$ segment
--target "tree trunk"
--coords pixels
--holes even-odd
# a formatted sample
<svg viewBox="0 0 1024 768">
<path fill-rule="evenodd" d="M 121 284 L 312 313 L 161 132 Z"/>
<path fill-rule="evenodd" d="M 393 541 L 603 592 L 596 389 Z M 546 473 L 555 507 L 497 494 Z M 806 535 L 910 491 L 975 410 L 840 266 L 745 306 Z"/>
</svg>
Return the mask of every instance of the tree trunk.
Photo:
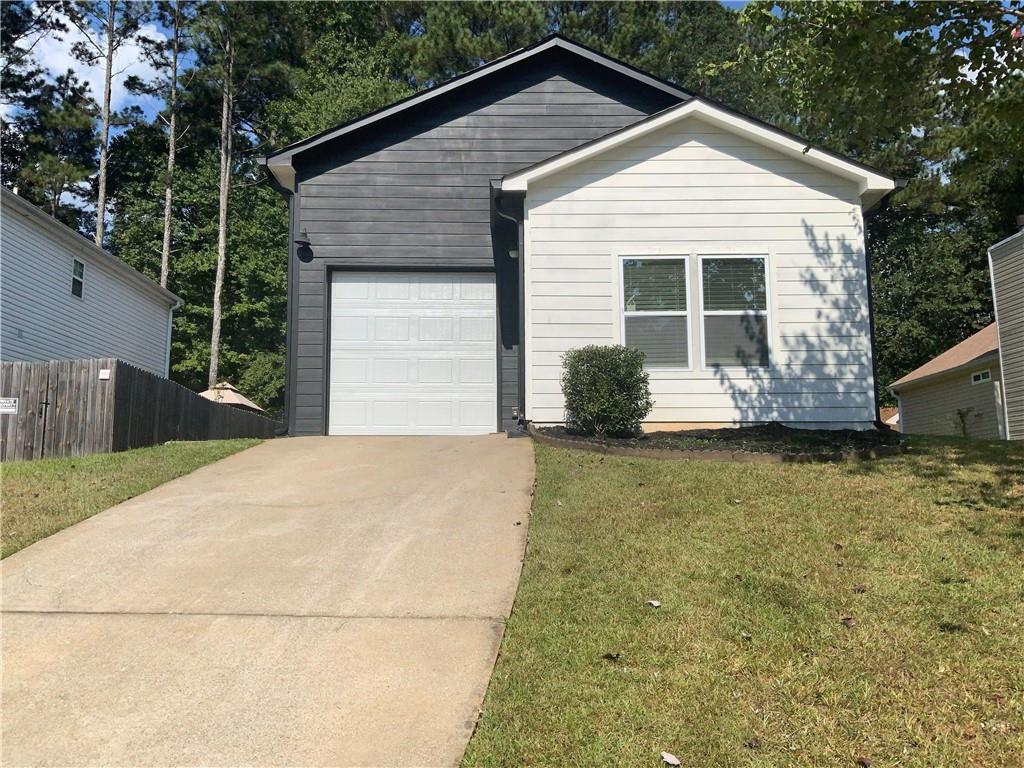
<svg viewBox="0 0 1024 768">
<path fill-rule="evenodd" d="M 160 285 L 165 288 L 168 284 L 171 238 L 173 185 L 176 149 L 177 80 L 180 34 L 180 0 L 175 1 L 170 87 L 167 103 L 169 114 L 169 139 L 166 169 L 163 232 L 160 275 Z"/>
<path fill-rule="evenodd" d="M 101 132 L 96 215 L 95 244 L 102 248 L 105 230 L 106 180 L 108 145 L 110 126 L 110 112 L 114 51 L 114 39 L 116 31 L 116 0 L 109 0 L 106 24 L 106 45 L 103 102 L 101 116 Z"/>
<path fill-rule="evenodd" d="M 218 383 L 221 319 L 221 297 L 226 266 L 228 198 L 230 189 L 232 165 L 233 133 L 233 50 L 230 36 L 227 37 L 225 56 L 226 61 L 222 95 L 219 207 L 217 261 L 214 291 L 210 360 L 208 383 L 211 389 Z"/>
</svg>

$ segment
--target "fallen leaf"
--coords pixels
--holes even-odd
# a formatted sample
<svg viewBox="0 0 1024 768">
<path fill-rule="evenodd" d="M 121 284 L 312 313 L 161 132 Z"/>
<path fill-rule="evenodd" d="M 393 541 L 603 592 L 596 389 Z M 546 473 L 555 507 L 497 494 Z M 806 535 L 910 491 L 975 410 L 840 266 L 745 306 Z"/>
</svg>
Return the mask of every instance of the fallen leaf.
<svg viewBox="0 0 1024 768">
<path fill-rule="evenodd" d="M 562 507 L 563 505 L 562 501 L 560 500 L 556 500 L 556 504 L 558 507 Z"/>
<path fill-rule="evenodd" d="M 873 762 L 868 757 L 862 756 L 856 757 L 856 764 L 861 768 L 871 768 Z"/>
<path fill-rule="evenodd" d="M 840 542 L 836 542 L 832 545 L 835 551 L 840 551 L 844 548 L 844 544 Z"/>
<path fill-rule="evenodd" d="M 646 605 L 653 608 L 660 608 L 662 604 L 661 605 L 661 601 L 653 600 L 646 601 Z"/>
<path fill-rule="evenodd" d="M 733 499 L 732 502 L 737 505 L 742 504 L 742 501 L 739 499 Z"/>
<path fill-rule="evenodd" d="M 521 525 L 521 521 L 516 521 L 514 524 L 514 526 L 519 526 Z"/>
<path fill-rule="evenodd" d="M 668 765 L 673 766 L 679 766 L 682 764 L 677 757 L 670 753 L 663 751 L 660 755 L 663 762 Z"/>
<path fill-rule="evenodd" d="M 759 749 L 761 746 L 761 742 L 760 738 L 756 736 L 752 736 L 745 741 L 744 744 L 747 748 L 752 749 Z"/>
<path fill-rule="evenodd" d="M 744 631 L 745 632 L 741 632 L 741 639 L 745 641 L 751 641 L 753 636 L 749 633 Z"/>
<path fill-rule="evenodd" d="M 840 619 L 840 621 L 843 625 L 847 627 L 852 627 L 855 623 L 855 619 L 851 616 L 845 616 Z"/>
<path fill-rule="evenodd" d="M 857 594 L 866 593 L 867 589 L 866 585 L 862 584 L 856 584 L 852 587 L 852 591 Z"/>
<path fill-rule="evenodd" d="M 620 660 L 621 656 L 621 652 L 607 652 L 602 657 L 603 659 L 611 662 L 616 663 Z"/>
</svg>

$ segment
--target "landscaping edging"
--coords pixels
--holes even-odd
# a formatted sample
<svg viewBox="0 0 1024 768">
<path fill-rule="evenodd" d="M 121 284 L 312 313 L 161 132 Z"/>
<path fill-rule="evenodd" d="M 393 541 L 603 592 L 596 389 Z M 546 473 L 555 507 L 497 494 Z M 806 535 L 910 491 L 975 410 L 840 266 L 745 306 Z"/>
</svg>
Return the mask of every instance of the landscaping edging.
<svg viewBox="0 0 1024 768">
<path fill-rule="evenodd" d="M 555 447 L 577 449 L 605 455 L 683 461 L 723 461 L 772 464 L 783 463 L 844 463 L 896 456 L 907 452 L 907 446 L 903 444 L 878 447 L 856 451 L 840 451 L 815 453 L 754 452 L 750 451 L 649 449 L 607 445 L 587 441 L 561 438 L 545 434 L 531 424 L 526 427 L 531 437 L 538 443 Z"/>
</svg>

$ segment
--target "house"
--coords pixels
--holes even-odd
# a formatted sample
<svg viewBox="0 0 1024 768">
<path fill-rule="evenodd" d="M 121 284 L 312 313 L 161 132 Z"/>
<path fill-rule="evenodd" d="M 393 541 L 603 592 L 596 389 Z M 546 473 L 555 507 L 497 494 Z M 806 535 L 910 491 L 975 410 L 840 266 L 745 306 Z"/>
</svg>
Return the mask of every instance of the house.
<svg viewBox="0 0 1024 768">
<path fill-rule="evenodd" d="M 1007 439 L 1024 439 L 1024 228 L 1018 233 L 995 244 L 988 251 L 996 320 L 998 330 L 1000 363 L 1002 376 L 1002 393 Z"/>
<path fill-rule="evenodd" d="M 178 297 L 6 188 L 0 188 L 0 359 L 7 361 L 39 361 L 92 358 L 116 358 L 165 377 L 168 373 L 173 310 L 181 304 Z"/>
<path fill-rule="evenodd" d="M 1002 397 L 997 325 L 993 323 L 889 385 L 889 389 L 897 398 L 899 406 L 900 432 L 913 434 L 955 435 L 981 439 L 999 439 L 1004 436 L 1004 412 Z"/>
<path fill-rule="evenodd" d="M 370 115 L 291 145 L 264 159 L 274 184 L 288 198 L 290 215 L 287 419 L 290 434 L 459 434 L 511 429 L 521 421 L 561 423 L 565 410 L 559 384 L 561 354 L 579 345 L 625 343 L 645 351 L 655 404 L 647 428 L 686 424 L 715 425 L 779 421 L 796 426 L 870 428 L 876 419 L 863 213 L 895 188 L 894 179 L 560 37 L 552 36 Z"/>
<path fill-rule="evenodd" d="M 907 433 L 957 435 L 980 439 L 1024 439 L 1024 229 L 992 246 L 988 252 L 996 321 L 888 386 L 889 390 L 898 397 L 900 430 Z"/>
</svg>

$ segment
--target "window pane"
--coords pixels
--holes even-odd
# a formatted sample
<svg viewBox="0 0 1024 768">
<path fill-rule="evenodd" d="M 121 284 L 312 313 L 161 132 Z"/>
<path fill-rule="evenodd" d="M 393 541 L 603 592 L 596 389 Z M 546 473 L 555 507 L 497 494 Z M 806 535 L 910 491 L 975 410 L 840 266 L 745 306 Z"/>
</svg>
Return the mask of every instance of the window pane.
<svg viewBox="0 0 1024 768">
<path fill-rule="evenodd" d="M 625 321 L 625 344 L 645 353 L 645 367 L 688 367 L 687 316 L 626 316 Z"/>
<path fill-rule="evenodd" d="M 712 311 L 747 310 L 763 310 L 767 309 L 764 260 L 759 258 L 743 259 L 723 259 L 705 258 L 702 262 L 702 276 L 704 309 Z"/>
<path fill-rule="evenodd" d="M 624 284 L 623 288 L 624 310 L 629 312 L 687 311 L 686 286 L 686 259 L 628 259 L 623 262 Z"/>
<path fill-rule="evenodd" d="M 705 351 L 705 360 L 708 365 L 759 367 L 769 366 L 767 323 L 765 315 L 731 315 L 705 316 L 704 321 Z"/>
<path fill-rule="evenodd" d="M 80 279 L 84 277 L 84 264 L 76 259 L 73 265 L 73 276 Z"/>
<path fill-rule="evenodd" d="M 77 297 L 83 297 L 83 281 L 77 278 L 72 278 L 72 286 L 71 290 L 73 295 Z"/>
</svg>

